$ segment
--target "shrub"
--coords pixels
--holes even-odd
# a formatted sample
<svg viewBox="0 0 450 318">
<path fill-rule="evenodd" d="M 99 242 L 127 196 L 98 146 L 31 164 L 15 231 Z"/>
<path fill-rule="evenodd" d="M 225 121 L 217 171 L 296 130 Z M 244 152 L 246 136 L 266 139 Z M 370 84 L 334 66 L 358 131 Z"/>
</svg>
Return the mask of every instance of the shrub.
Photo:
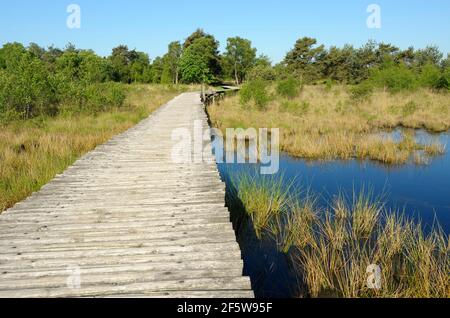
<svg viewBox="0 0 450 318">
<path fill-rule="evenodd" d="M 277 92 L 280 96 L 288 98 L 294 98 L 298 96 L 301 87 L 301 83 L 293 77 L 289 77 L 289 78 L 279 81 L 277 87 Z"/>
<path fill-rule="evenodd" d="M 249 80 L 258 80 L 271 81 L 275 80 L 277 75 L 275 71 L 271 66 L 263 65 L 258 65 L 249 70 L 246 77 Z"/>
<path fill-rule="evenodd" d="M 248 105 L 252 100 L 257 107 L 260 111 L 266 107 L 270 99 L 267 90 L 267 82 L 260 80 L 254 80 L 256 81 L 251 81 L 244 84 L 240 92 L 240 101 L 242 105 Z"/>
<path fill-rule="evenodd" d="M 435 84 L 434 88 L 438 90 L 450 90 L 450 68 L 446 68 L 448 69 L 445 69 Z"/>
<path fill-rule="evenodd" d="M 357 100 L 362 100 L 367 98 L 370 97 L 373 92 L 373 86 L 368 82 L 364 82 L 351 88 L 350 92 L 351 96 L 352 99 Z"/>
<path fill-rule="evenodd" d="M 431 88 L 437 88 L 439 80 L 440 80 L 441 76 L 441 72 L 437 66 L 431 64 L 427 64 L 422 68 L 420 76 L 420 84 L 423 86 Z"/>
<path fill-rule="evenodd" d="M 0 76 L 0 110 L 3 112 L 15 112 L 21 114 L 25 118 L 29 118 L 43 114 L 51 114 L 57 102 L 52 85 L 49 78 L 49 74 L 44 64 L 40 60 L 25 52 L 12 58 L 8 63 L 8 67 L 4 70 Z"/>
<path fill-rule="evenodd" d="M 446 90 L 450 89 L 450 73 L 448 69 L 443 72 L 436 66 L 432 64 L 427 64 L 421 69 L 420 80 L 420 85 L 437 90 Z"/>
<path fill-rule="evenodd" d="M 445 77 L 446 76 L 441 76 L 437 81 L 434 86 L 433 88 L 439 90 L 450 90 L 450 80 Z"/>
<path fill-rule="evenodd" d="M 391 65 L 376 69 L 372 70 L 370 79 L 375 86 L 386 88 L 393 92 L 398 92 L 404 90 L 411 90 L 417 87 L 417 78 L 415 74 L 403 64 L 398 65 Z"/>
<path fill-rule="evenodd" d="M 75 91 L 72 98 L 66 99 L 66 103 L 69 108 L 77 107 L 75 110 L 79 112 L 96 113 L 109 110 L 113 108 L 117 108 L 123 105 L 125 98 L 125 93 L 122 84 L 109 82 L 107 83 L 99 83 L 86 85 L 78 84 L 71 85 L 70 90 Z"/>
</svg>

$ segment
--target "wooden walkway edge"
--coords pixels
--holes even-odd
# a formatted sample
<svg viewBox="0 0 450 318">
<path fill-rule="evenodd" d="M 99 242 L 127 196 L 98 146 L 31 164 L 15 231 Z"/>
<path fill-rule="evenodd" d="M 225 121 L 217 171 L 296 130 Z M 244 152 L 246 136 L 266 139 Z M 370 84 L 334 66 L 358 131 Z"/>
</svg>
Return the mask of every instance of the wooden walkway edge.
<svg viewBox="0 0 450 318">
<path fill-rule="evenodd" d="M 223 298 L 254 297 L 249 278 L 243 276 L 243 263 L 241 254 L 224 200 L 225 186 L 221 181 L 213 155 L 205 163 L 175 164 L 170 157 L 174 142 L 171 137 L 174 128 L 192 128 L 195 121 L 200 120 L 204 129 L 208 128 L 207 117 L 199 93 L 186 93 L 177 97 L 131 129 L 85 155 L 69 168 L 27 199 L 0 215 L 0 297 L 204 297 Z"/>
</svg>

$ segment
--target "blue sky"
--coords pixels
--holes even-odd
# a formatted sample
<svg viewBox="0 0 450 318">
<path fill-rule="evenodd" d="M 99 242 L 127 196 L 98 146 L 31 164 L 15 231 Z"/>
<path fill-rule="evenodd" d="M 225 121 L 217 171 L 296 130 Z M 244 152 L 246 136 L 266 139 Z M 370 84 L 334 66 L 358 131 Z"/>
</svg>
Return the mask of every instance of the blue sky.
<svg viewBox="0 0 450 318">
<path fill-rule="evenodd" d="M 444 53 L 450 52 L 450 1 L 446 0 L 265 0 L 238 0 L 216 1 L 194 0 L 64 0 L 2 0 L 0 15 L 0 44 L 15 41 L 27 44 L 33 41 L 43 46 L 53 45 L 61 47 L 70 42 L 81 48 L 90 48 L 102 55 L 108 55 L 113 47 L 121 43 L 148 53 L 151 58 L 164 54 L 168 43 L 174 40 L 182 40 L 198 27 L 215 35 L 223 47 L 228 37 L 237 35 L 250 39 L 259 52 L 267 55 L 275 62 L 280 61 L 298 38 L 305 36 L 316 37 L 319 42 L 328 46 L 349 43 L 359 47 L 369 39 L 393 43 L 403 49 L 411 45 L 418 48 L 431 44 L 438 45 Z M 374 3 L 381 6 L 382 29 L 369 29 L 366 25 L 368 5 Z M 67 6 L 73 3 L 81 6 L 81 29 L 70 29 L 66 27 Z"/>
</svg>

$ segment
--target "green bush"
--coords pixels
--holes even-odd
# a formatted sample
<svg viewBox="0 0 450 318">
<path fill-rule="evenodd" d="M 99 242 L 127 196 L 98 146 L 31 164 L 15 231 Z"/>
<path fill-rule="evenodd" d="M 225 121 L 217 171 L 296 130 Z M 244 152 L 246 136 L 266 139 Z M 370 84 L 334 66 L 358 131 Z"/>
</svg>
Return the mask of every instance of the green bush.
<svg viewBox="0 0 450 318">
<path fill-rule="evenodd" d="M 373 91 L 373 86 L 368 82 L 364 82 L 352 87 L 350 90 L 350 94 L 352 99 L 357 100 L 362 100 L 366 99 L 372 95 Z"/>
<path fill-rule="evenodd" d="M 82 112 L 95 114 L 104 111 L 106 111 L 123 106 L 125 98 L 125 93 L 123 85 L 119 83 L 108 82 L 106 83 L 83 84 L 81 83 L 68 83 L 70 84 L 63 87 L 64 91 L 60 93 L 62 100 L 62 111 L 65 113 L 80 113 Z"/>
<path fill-rule="evenodd" d="M 433 88 L 437 89 L 438 90 L 450 90 L 450 79 L 447 77 L 443 75 L 437 80 Z"/>
<path fill-rule="evenodd" d="M 50 80 L 48 71 L 42 61 L 25 52 L 14 56 L 7 60 L 7 67 L 1 72 L 0 79 L 0 110 L 3 112 L 15 112 L 22 115 L 25 118 L 29 118 L 43 114 L 51 114 L 54 110 L 57 100 Z"/>
<path fill-rule="evenodd" d="M 446 68 L 448 69 L 445 69 L 435 84 L 434 88 L 438 90 L 450 90 L 450 68 Z"/>
<path fill-rule="evenodd" d="M 275 80 L 277 75 L 274 69 L 269 65 L 257 65 L 249 70 L 246 76 L 247 79 L 251 81 L 256 80 L 273 81 Z"/>
<path fill-rule="evenodd" d="M 287 79 L 279 81 L 277 85 L 277 91 L 278 95 L 279 95 L 286 98 L 290 98 L 292 99 L 298 96 L 301 88 L 301 83 L 293 77 L 292 77 L 287 78 Z"/>
<path fill-rule="evenodd" d="M 333 80 L 331 79 L 327 79 L 325 82 L 325 89 L 328 93 L 329 92 L 333 89 L 333 87 L 335 84 Z"/>
<path fill-rule="evenodd" d="M 240 92 L 240 101 L 242 105 L 247 105 L 253 101 L 257 108 L 261 110 L 265 108 L 270 100 L 269 95 L 267 91 L 267 82 L 260 80 L 254 80 L 244 84 Z"/>
<path fill-rule="evenodd" d="M 438 86 L 439 81 L 441 78 L 441 73 L 440 69 L 436 66 L 431 64 L 427 64 L 422 68 L 419 80 L 421 85 L 422 86 L 432 88 L 437 88 Z"/>
<path fill-rule="evenodd" d="M 385 66 L 381 68 L 374 69 L 371 73 L 370 79 L 373 84 L 378 87 L 386 88 L 390 91 L 395 93 L 404 90 L 411 90 L 417 87 L 418 83 L 417 77 L 414 72 L 408 69 L 405 65 L 402 64 L 398 65 L 393 65 Z"/>
</svg>

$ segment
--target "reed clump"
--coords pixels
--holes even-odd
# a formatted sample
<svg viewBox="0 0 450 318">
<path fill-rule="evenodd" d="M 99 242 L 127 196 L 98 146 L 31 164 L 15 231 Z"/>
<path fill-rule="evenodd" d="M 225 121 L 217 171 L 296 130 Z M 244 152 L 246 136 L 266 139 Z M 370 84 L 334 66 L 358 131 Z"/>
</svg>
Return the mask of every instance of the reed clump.
<svg viewBox="0 0 450 318">
<path fill-rule="evenodd" d="M 242 174 L 234 177 L 231 181 L 233 185 L 234 189 L 239 189 L 235 194 L 235 200 L 239 200 L 242 204 L 251 220 L 257 237 L 261 240 L 264 229 L 273 226 L 273 221 L 278 219 L 284 210 L 288 200 L 288 192 L 285 188 L 283 178 L 267 177 L 258 176 L 257 174 Z"/>
<path fill-rule="evenodd" d="M 324 209 L 318 208 L 316 198 L 308 194 L 302 200 L 297 196 L 289 195 L 290 191 L 285 188 L 281 192 L 279 180 L 275 180 L 276 200 L 268 190 L 272 187 L 266 183 L 259 188 L 259 184 L 248 184 L 248 179 L 242 178 L 244 186 L 236 191 L 245 209 L 252 220 L 258 220 L 252 224 L 259 238 L 272 238 L 281 251 L 286 254 L 302 283 L 299 287 L 301 294 L 306 294 L 312 297 L 397 297 L 446 298 L 450 297 L 450 252 L 449 237 L 437 226 L 425 231 L 420 221 L 408 219 L 402 214 L 386 209 L 381 198 L 375 198 L 370 191 L 355 192 L 350 198 L 340 194 Z M 379 286 L 372 286 L 368 284 L 370 269 L 374 266 L 380 269 Z M 275 200 L 277 209 L 275 213 L 267 213 L 268 209 Z M 265 222 L 258 222 L 261 217 Z M 259 204 L 253 201 L 264 202 Z"/>
</svg>

